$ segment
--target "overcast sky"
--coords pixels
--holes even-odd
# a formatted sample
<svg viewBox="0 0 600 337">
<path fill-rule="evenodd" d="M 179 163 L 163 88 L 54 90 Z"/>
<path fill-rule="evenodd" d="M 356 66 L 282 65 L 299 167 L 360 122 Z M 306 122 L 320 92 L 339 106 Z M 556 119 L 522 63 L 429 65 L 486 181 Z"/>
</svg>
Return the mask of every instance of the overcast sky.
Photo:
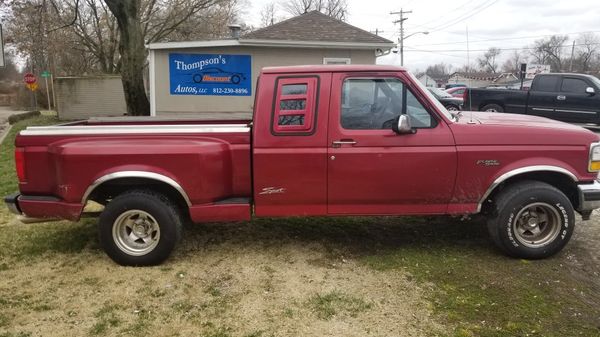
<svg viewBox="0 0 600 337">
<path fill-rule="evenodd" d="M 397 42 L 399 26 L 392 23 L 399 17 L 390 15 L 390 11 L 411 10 L 405 25 L 406 35 L 429 30 L 429 35 L 417 34 L 405 39 L 405 52 L 404 65 L 413 71 L 423 70 L 429 65 L 441 62 L 449 63 L 457 67 L 467 64 L 467 54 L 466 32 L 468 26 L 471 65 L 475 63 L 475 59 L 489 47 L 505 48 L 501 56 L 503 60 L 513 53 L 512 49 L 524 47 L 545 36 L 555 34 L 569 34 L 570 42 L 577 37 L 580 32 L 595 32 L 600 35 L 600 0 L 579 0 L 567 1 L 545 0 L 355 0 L 349 0 L 349 16 L 348 23 L 369 31 L 383 30 L 382 36 Z M 250 6 L 244 19 L 257 27 L 260 23 L 260 11 L 263 6 L 274 0 L 249 0 Z M 400 64 L 400 57 L 396 53 L 379 59 L 377 63 Z M 280 9 L 280 15 L 290 17 L 287 13 Z M 570 46 L 564 49 L 566 53 L 570 53 Z"/>
</svg>

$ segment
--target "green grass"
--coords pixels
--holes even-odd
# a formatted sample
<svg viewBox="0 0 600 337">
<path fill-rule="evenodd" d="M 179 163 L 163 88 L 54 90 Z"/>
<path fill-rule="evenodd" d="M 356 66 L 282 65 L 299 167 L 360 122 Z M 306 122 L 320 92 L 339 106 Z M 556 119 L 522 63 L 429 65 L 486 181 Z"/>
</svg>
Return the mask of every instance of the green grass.
<svg viewBox="0 0 600 337">
<path fill-rule="evenodd" d="M 118 316 L 119 306 L 110 304 L 105 304 L 95 313 L 96 323 L 92 327 L 90 331 L 90 335 L 103 335 L 107 333 L 109 329 L 117 327 L 121 324 L 121 320 Z"/>
<path fill-rule="evenodd" d="M 430 300 L 437 316 L 454 327 L 449 336 L 487 336 L 491 337 L 510 336 L 587 336 L 600 336 L 600 307 L 585 302 L 587 298 L 598 296 L 590 284 L 573 277 L 558 257 L 539 261 L 526 261 L 507 258 L 481 243 L 485 236 L 481 233 L 474 235 L 482 237 L 479 241 L 461 241 L 459 224 L 446 224 L 440 219 L 436 225 L 439 231 L 432 233 L 429 227 L 418 228 L 423 238 L 414 238 L 412 244 L 378 250 L 376 254 L 368 254 L 362 258 L 366 264 L 379 271 L 401 270 L 409 272 L 416 281 L 427 289 L 426 297 Z M 482 230 L 471 223 L 462 224 L 462 233 L 477 233 Z"/>
<path fill-rule="evenodd" d="M 308 306 L 320 319 L 327 320 L 339 314 L 346 314 L 352 317 L 356 317 L 360 313 L 372 308 L 373 305 L 361 299 L 338 291 L 334 291 L 323 294 L 317 294 L 311 297 L 308 302 Z"/>
</svg>

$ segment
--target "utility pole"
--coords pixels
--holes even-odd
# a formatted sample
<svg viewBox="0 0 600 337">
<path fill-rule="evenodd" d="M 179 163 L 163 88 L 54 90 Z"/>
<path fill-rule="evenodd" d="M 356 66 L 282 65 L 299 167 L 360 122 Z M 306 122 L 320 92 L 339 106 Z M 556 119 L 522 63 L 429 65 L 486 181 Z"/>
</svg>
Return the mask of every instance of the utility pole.
<svg viewBox="0 0 600 337">
<path fill-rule="evenodd" d="M 370 33 L 377 35 L 378 37 L 380 33 L 384 33 L 386 31 L 380 30 L 377 28 L 373 31 L 370 31 Z"/>
<path fill-rule="evenodd" d="M 573 61 L 574 55 L 575 43 L 575 39 L 572 44 L 572 48 L 571 52 L 570 63 L 569 71 L 572 72 L 573 70 Z"/>
<path fill-rule="evenodd" d="M 402 8 L 400 11 L 394 12 L 390 12 L 391 15 L 399 15 L 399 19 L 392 22 L 395 23 L 393 24 L 399 23 L 400 28 L 399 29 L 399 45 L 401 60 L 401 66 L 405 65 L 404 64 L 404 58 L 403 54 L 404 46 L 404 33 L 403 22 L 408 19 L 403 15 L 412 13 L 412 11 L 404 11 Z"/>
</svg>

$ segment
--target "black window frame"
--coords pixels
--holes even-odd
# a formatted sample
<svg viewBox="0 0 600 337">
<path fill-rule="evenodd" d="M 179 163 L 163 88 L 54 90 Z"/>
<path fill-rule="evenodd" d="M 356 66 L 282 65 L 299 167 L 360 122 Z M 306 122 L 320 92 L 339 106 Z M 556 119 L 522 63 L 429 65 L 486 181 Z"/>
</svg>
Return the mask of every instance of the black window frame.
<svg viewBox="0 0 600 337">
<path fill-rule="evenodd" d="M 402 105 L 400 115 L 408 115 L 407 110 L 407 93 L 410 92 L 416 101 L 420 104 L 422 108 L 429 116 L 431 121 L 431 125 L 427 127 L 412 127 L 415 129 L 435 129 L 439 124 L 438 116 L 429 109 L 428 105 L 423 103 L 422 99 L 417 95 L 415 95 L 413 88 L 401 78 L 394 76 L 348 76 L 342 79 L 340 100 L 339 125 L 343 130 L 352 132 L 353 131 L 383 131 L 392 130 L 387 128 L 371 129 L 347 129 L 342 124 L 342 119 L 343 109 L 342 109 L 344 97 L 343 92 L 346 81 L 355 79 L 372 80 L 378 80 L 392 79 L 397 81 L 402 84 Z M 375 98 L 378 94 L 378 89 L 377 88 L 374 93 Z"/>
<path fill-rule="evenodd" d="M 291 75 L 285 76 L 285 75 L 276 77 L 272 102 L 270 121 L 270 133 L 274 136 L 310 136 L 316 133 L 318 126 L 317 122 L 319 117 L 320 89 L 321 80 L 320 76 L 315 74 L 316 75 Z M 287 79 L 308 79 L 310 78 L 315 79 L 316 81 L 314 97 L 314 112 L 312 115 L 312 126 L 310 131 L 277 131 L 275 128 L 279 121 L 279 116 L 276 116 L 276 112 L 279 111 L 277 105 L 278 97 L 278 93 L 280 86 L 280 81 Z"/>
<path fill-rule="evenodd" d="M 587 87 L 591 87 L 590 83 L 584 79 L 583 78 L 573 77 L 563 77 L 561 81 L 560 90 L 560 92 L 574 94 L 586 94 L 585 90 L 586 90 Z M 562 88 L 565 82 L 565 80 L 573 80 L 583 82 L 585 86 L 584 85 L 583 91 L 566 91 Z"/>
</svg>

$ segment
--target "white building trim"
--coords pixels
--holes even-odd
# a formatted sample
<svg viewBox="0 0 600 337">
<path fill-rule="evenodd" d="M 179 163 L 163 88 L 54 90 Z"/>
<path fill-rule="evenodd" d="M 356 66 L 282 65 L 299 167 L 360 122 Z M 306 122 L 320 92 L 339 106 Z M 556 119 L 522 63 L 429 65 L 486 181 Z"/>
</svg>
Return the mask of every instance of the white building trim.
<svg viewBox="0 0 600 337">
<path fill-rule="evenodd" d="M 155 54 L 154 50 L 149 50 L 149 79 L 150 101 L 150 116 L 156 116 L 156 85 L 155 81 L 156 77 L 155 70 L 156 70 L 155 61 Z"/>
<path fill-rule="evenodd" d="M 152 43 L 147 46 L 150 50 L 169 49 L 205 48 L 210 47 L 248 46 L 274 47 L 293 48 L 315 48 L 338 49 L 342 48 L 357 49 L 376 49 L 387 50 L 395 47 L 394 43 L 373 43 L 351 42 L 308 41 L 276 40 L 238 39 L 240 40 L 224 40 L 202 41 L 171 42 L 159 43 Z"/>
</svg>

